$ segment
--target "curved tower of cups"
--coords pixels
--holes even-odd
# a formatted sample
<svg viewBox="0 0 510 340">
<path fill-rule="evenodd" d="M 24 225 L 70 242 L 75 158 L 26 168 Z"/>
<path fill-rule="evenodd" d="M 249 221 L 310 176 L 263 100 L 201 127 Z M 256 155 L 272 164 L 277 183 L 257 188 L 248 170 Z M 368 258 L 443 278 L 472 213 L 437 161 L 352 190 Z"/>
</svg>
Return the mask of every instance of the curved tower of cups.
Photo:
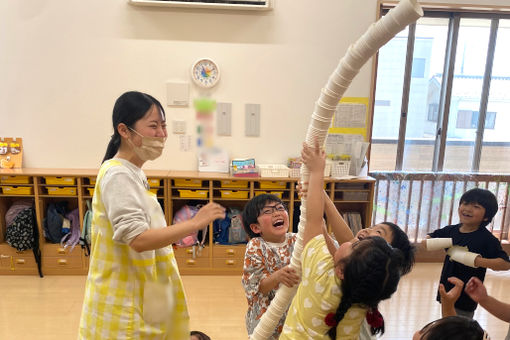
<svg viewBox="0 0 510 340">
<path fill-rule="evenodd" d="M 308 145 L 313 146 L 316 139 L 321 146 L 323 144 L 337 104 L 350 84 L 361 68 L 376 52 L 399 32 L 422 16 L 423 12 L 416 0 L 401 0 L 397 6 L 389 11 L 384 17 L 372 24 L 369 28 L 354 44 L 350 45 L 346 53 L 330 76 L 325 86 L 321 91 L 319 98 L 315 104 L 315 108 L 312 114 L 305 141 Z M 287 309 L 297 289 L 297 285 L 291 288 L 281 285 L 268 309 L 263 315 L 252 335 L 250 340 L 266 340 L 272 335 L 280 319 Z M 301 211 L 297 238 L 290 264 L 300 275 L 301 272 L 301 255 L 303 248 L 303 230 L 306 224 L 306 199 L 301 197 Z M 301 182 L 308 182 L 309 172 L 303 163 L 301 170 Z"/>
</svg>

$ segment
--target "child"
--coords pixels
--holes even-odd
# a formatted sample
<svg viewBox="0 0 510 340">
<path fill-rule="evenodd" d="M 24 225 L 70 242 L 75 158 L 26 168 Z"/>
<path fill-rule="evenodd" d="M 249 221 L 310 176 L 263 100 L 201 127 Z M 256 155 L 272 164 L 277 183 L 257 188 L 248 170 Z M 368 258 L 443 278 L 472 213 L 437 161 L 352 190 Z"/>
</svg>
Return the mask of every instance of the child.
<svg viewBox="0 0 510 340">
<path fill-rule="evenodd" d="M 381 300 L 389 298 L 395 291 L 400 278 L 402 251 L 392 248 L 382 237 L 367 237 L 360 241 L 343 242 L 337 250 L 327 235 L 323 221 L 324 205 L 324 197 L 322 193 L 325 158 L 318 145 L 313 148 L 303 145 L 302 158 L 310 172 L 306 217 L 306 226 L 303 233 L 303 252 L 302 259 L 303 277 L 289 310 L 283 331 L 280 339 L 301 339 L 305 338 L 322 339 L 358 339 L 360 326 L 368 309 L 375 309 Z M 382 317 L 377 314 L 378 323 L 376 331 L 384 332 Z"/>
<path fill-rule="evenodd" d="M 498 318 L 506 322 L 510 322 L 510 304 L 504 303 L 488 295 L 486 289 L 481 280 L 473 276 L 468 282 L 465 287 L 465 291 L 474 301 L 478 303 L 489 312 Z M 506 340 L 510 340 L 510 329 L 505 339 Z"/>
<path fill-rule="evenodd" d="M 190 340 L 211 340 L 209 336 L 202 332 L 198 331 L 191 331 L 190 334 Z"/>
<path fill-rule="evenodd" d="M 266 311 L 280 284 L 291 287 L 298 283 L 300 278 L 289 265 L 296 238 L 296 234 L 288 232 L 289 228 L 289 220 L 288 213 L 283 203 L 277 196 L 269 194 L 262 194 L 251 199 L 245 206 L 242 214 L 243 226 L 250 238 L 246 248 L 244 263 L 242 282 L 248 302 L 248 310 L 246 316 L 246 326 L 248 335 L 252 334 L 262 315 Z M 278 339 L 285 319 L 284 314 L 271 339 Z"/>
<path fill-rule="evenodd" d="M 508 255 L 503 251 L 499 240 L 495 237 L 485 228 L 492 220 L 498 209 L 498 204 L 496 198 L 489 190 L 474 188 L 463 194 L 460 200 L 458 211 L 460 223 L 456 225 L 450 225 L 430 233 L 426 238 L 450 238 L 453 245 L 448 251 L 444 261 L 440 281 L 448 290 L 453 286 L 447 281 L 447 277 L 456 276 L 465 283 L 473 276 L 478 278 L 483 282 L 487 268 L 495 270 L 509 270 L 510 266 Z M 473 318 L 477 303 L 463 291 L 455 304 L 456 313 L 469 318 Z M 436 300 L 440 301 L 439 294 Z"/>
</svg>

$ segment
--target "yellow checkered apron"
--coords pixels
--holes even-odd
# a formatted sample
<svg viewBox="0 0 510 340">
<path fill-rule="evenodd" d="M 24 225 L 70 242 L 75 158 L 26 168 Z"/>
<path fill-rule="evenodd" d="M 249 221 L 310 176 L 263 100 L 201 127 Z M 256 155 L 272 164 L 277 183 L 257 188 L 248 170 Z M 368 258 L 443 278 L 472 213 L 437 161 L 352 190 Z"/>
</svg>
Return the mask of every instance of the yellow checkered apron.
<svg viewBox="0 0 510 340">
<path fill-rule="evenodd" d="M 93 218 L 91 226 L 91 241 L 92 245 L 89 272 L 87 280 L 79 331 L 79 339 L 164 339 L 179 340 L 189 339 L 189 318 L 182 284 L 172 247 L 170 246 L 155 250 L 138 253 L 130 247 L 113 241 L 113 230 L 101 199 L 100 182 L 106 171 L 113 166 L 123 166 L 119 160 L 109 160 L 102 165 L 98 174 L 93 202 Z M 167 227 L 164 215 L 155 195 L 147 190 L 147 205 L 151 208 L 146 212 L 150 219 L 150 228 Z"/>
</svg>

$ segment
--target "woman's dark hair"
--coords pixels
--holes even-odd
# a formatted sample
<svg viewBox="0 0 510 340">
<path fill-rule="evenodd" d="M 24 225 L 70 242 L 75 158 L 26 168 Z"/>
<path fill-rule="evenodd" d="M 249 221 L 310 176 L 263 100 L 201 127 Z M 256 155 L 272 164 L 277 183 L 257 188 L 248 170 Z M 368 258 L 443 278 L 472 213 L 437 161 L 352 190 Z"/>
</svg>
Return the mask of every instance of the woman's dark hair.
<svg viewBox="0 0 510 340">
<path fill-rule="evenodd" d="M 145 116 L 145 115 L 153 105 L 156 105 L 159 109 L 164 118 L 165 116 L 165 111 L 159 101 L 150 95 L 136 91 L 129 91 L 121 95 L 116 101 L 114 105 L 112 118 L 113 128 L 114 132 L 109 143 L 104 157 L 102 163 L 111 158 L 117 153 L 121 143 L 121 137 L 118 132 L 117 128 L 120 123 L 124 123 L 128 127 L 132 128 L 136 122 Z"/>
<path fill-rule="evenodd" d="M 415 261 L 415 257 L 416 247 L 410 242 L 408 237 L 406 233 L 397 225 L 391 222 L 384 221 L 380 223 L 389 226 L 392 231 L 393 239 L 391 246 L 398 249 L 402 252 L 403 256 L 403 260 L 401 270 L 402 270 L 401 275 L 405 275 L 409 273 L 414 265 Z"/>
<path fill-rule="evenodd" d="M 422 340 L 482 340 L 484 337 L 484 331 L 476 320 L 475 320 L 461 316 L 449 316 L 437 320 L 426 325 L 420 332 Z"/>
<path fill-rule="evenodd" d="M 190 336 L 195 336 L 200 340 L 211 340 L 211 338 L 209 336 L 202 332 L 198 331 L 191 331 L 190 334 Z"/>
<path fill-rule="evenodd" d="M 469 204 L 472 203 L 477 203 L 485 208 L 485 214 L 484 216 L 487 220 L 482 221 L 480 224 L 481 228 L 487 226 L 492 220 L 498 210 L 498 202 L 495 196 L 491 191 L 485 189 L 477 188 L 469 190 L 462 195 L 459 201 L 459 205 L 463 203 Z"/>
<path fill-rule="evenodd" d="M 275 202 L 278 203 L 283 204 L 282 200 L 276 196 L 272 194 L 261 194 L 251 199 L 245 206 L 242 213 L 242 217 L 243 227 L 247 234 L 252 238 L 260 236 L 260 233 L 255 233 L 251 230 L 250 225 L 254 223 L 258 223 L 257 219 L 259 216 L 261 211 L 267 203 L 271 203 Z"/>
<path fill-rule="evenodd" d="M 339 265 L 343 266 L 343 279 L 341 284 L 342 298 L 335 314 L 335 319 L 336 323 L 340 322 L 350 307 L 354 304 L 358 304 L 370 308 L 377 308 L 378 304 L 381 300 L 387 299 L 396 291 L 400 276 L 401 268 L 403 257 L 402 253 L 399 249 L 393 248 L 381 237 L 376 236 L 374 237 L 366 237 L 353 247 L 352 253 L 347 257 L 342 259 L 335 265 Z M 336 324 L 327 332 L 331 339 L 336 339 Z M 373 333 L 384 333 L 384 326 L 378 329 L 372 329 Z"/>
</svg>

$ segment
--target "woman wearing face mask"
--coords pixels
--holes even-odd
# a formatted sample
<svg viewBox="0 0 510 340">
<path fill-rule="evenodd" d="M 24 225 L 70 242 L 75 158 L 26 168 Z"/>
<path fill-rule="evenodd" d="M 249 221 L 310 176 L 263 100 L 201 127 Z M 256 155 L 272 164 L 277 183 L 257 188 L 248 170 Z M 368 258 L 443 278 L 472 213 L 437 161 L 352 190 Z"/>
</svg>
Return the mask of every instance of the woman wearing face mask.
<svg viewBox="0 0 510 340">
<path fill-rule="evenodd" d="M 201 229 L 215 219 L 224 218 L 225 212 L 224 208 L 213 202 L 206 205 L 190 220 L 166 227 L 165 217 L 155 195 L 149 191 L 147 179 L 141 168 L 146 161 L 155 159 L 162 154 L 167 135 L 164 109 L 156 99 L 149 95 L 134 91 L 125 93 L 118 98 L 113 108 L 113 125 L 114 131 L 97 177 L 92 206 L 93 214 L 91 229 L 91 248 L 90 263 L 80 324 L 79 339 L 184 339 L 189 337 L 189 320 L 183 288 L 171 244 L 194 231 Z"/>
</svg>

